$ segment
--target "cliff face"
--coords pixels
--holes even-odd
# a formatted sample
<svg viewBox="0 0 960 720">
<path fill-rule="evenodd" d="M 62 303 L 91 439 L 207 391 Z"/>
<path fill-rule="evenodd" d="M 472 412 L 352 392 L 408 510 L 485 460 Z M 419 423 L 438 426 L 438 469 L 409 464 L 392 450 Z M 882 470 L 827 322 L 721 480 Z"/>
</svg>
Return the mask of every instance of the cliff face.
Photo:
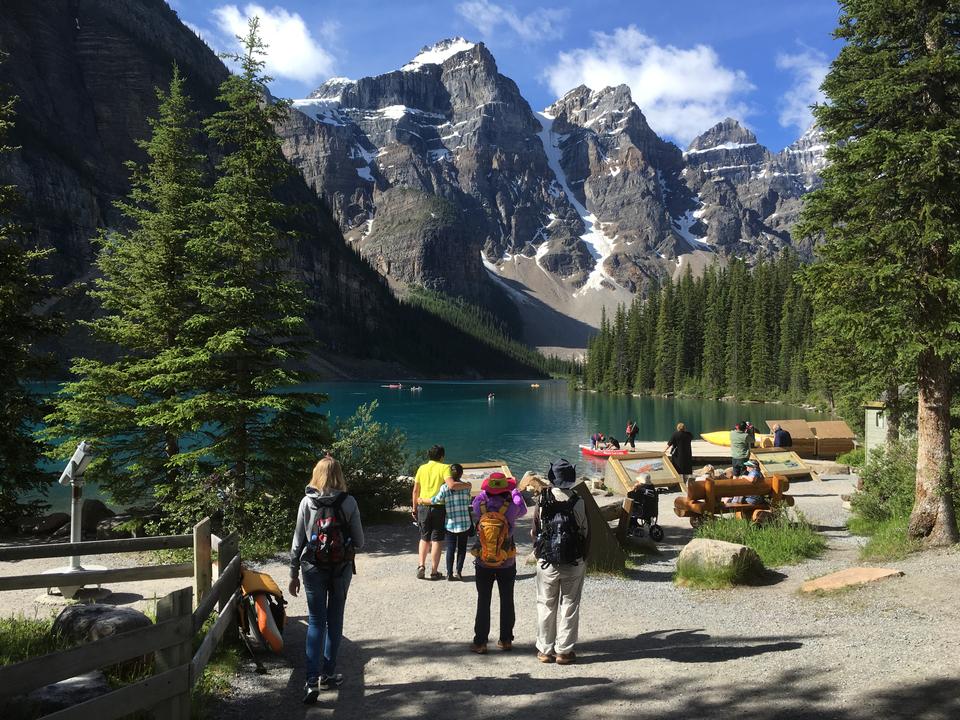
<svg viewBox="0 0 960 720">
<path fill-rule="evenodd" d="M 124 221 L 112 204 L 130 189 L 126 161 L 144 159 L 135 142 L 148 134 L 147 118 L 156 112 L 155 87 L 167 87 L 174 62 L 187 80 L 187 90 L 199 115 L 208 116 L 216 110 L 216 93 L 228 70 L 162 0 L 5 0 L 0 7 L 0 48 L 10 55 L 2 67 L 3 81 L 18 98 L 16 124 L 11 144 L 20 146 L 0 168 L 0 179 L 18 186 L 24 198 L 22 216 L 32 242 L 56 249 L 47 267 L 56 287 L 74 290 L 51 309 L 63 311 L 70 321 L 89 317 L 98 310 L 82 289 L 93 278 L 94 250 L 91 241 L 101 230 L 120 227 Z M 303 178 L 295 173 L 279 194 L 298 209 L 290 223 L 299 240 L 291 247 L 291 268 L 300 276 L 313 303 L 309 316 L 322 356 L 317 362 L 344 366 L 341 355 L 402 363 L 408 370 L 443 374 L 469 372 L 472 342 L 443 323 L 433 323 L 399 304 L 386 286 L 385 280 L 344 243 L 340 228 Z M 65 365 L 75 353 L 91 351 L 91 340 L 71 321 L 71 332 L 55 348 Z M 459 358 L 441 350 L 427 353 L 427 336 L 437 336 L 462 349 Z M 530 374 L 516 363 L 489 358 L 500 374 Z M 323 184 L 334 186 L 338 169 L 324 169 Z M 442 228 L 438 228 L 438 253 L 448 252 Z M 430 266 L 436 259 L 428 255 L 420 265 Z M 329 138 L 334 147 L 342 140 L 334 135 Z M 211 167 L 217 150 L 210 148 Z"/>
<path fill-rule="evenodd" d="M 540 344 L 577 344 L 584 333 L 551 342 L 543 327 L 557 327 L 540 314 L 543 307 L 595 327 L 602 312 L 642 291 L 651 278 L 675 274 L 689 261 L 701 265 L 732 255 L 756 257 L 788 245 L 802 195 L 817 183 L 825 148 L 814 130 L 780 154 L 767 151 L 750 131 L 731 118 L 706 131 L 684 152 L 652 131 L 626 85 L 594 91 L 581 85 L 540 113 L 533 113 L 513 82 L 499 73 L 494 60 L 484 45 L 455 38 L 427 48 L 400 70 L 357 80 L 334 78 L 294 105 L 298 110 L 280 130 L 287 156 L 330 207 L 349 241 L 389 279 L 400 284 L 416 283 L 483 301 L 493 278 L 495 291 L 517 302 L 528 340 Z"/>
</svg>

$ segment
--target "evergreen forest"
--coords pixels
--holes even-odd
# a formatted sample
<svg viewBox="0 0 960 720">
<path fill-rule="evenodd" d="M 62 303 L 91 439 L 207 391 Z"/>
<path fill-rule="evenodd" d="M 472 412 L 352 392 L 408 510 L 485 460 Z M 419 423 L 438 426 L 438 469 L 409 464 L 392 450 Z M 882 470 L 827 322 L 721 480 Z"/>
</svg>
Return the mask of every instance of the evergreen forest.
<svg viewBox="0 0 960 720">
<path fill-rule="evenodd" d="M 696 278 L 689 267 L 679 280 L 650 281 L 645 293 L 639 294 L 629 307 L 619 306 L 612 318 L 604 316 L 599 332 L 588 344 L 584 383 L 588 389 L 615 392 L 700 395 L 709 397 L 734 396 L 741 398 L 805 398 L 810 391 L 812 382 L 807 360 L 813 343 L 811 306 L 796 278 L 802 260 L 789 249 L 775 259 L 761 260 L 751 269 L 742 259 L 732 259 L 727 266 L 712 265 Z"/>
</svg>

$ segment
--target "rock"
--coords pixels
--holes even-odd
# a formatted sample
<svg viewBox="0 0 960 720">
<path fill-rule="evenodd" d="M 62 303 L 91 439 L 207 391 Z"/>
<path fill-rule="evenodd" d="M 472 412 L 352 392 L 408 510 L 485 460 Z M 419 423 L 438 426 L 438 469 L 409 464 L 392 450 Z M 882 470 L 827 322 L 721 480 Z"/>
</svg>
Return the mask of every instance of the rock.
<svg viewBox="0 0 960 720">
<path fill-rule="evenodd" d="M 120 514 L 101 520 L 96 527 L 96 537 L 99 540 L 118 539 L 124 538 L 139 537 L 142 533 L 144 518 L 128 514 Z"/>
<path fill-rule="evenodd" d="M 543 489 L 549 486 L 548 482 L 535 473 L 528 471 L 521 479 L 517 489 L 522 492 L 524 491 L 528 491 L 534 494 L 538 493 Z"/>
<path fill-rule="evenodd" d="M 39 522 L 33 531 L 35 534 L 44 536 L 52 534 L 66 525 L 68 527 L 70 520 L 70 515 L 67 513 L 59 512 L 48 515 Z"/>
<path fill-rule="evenodd" d="M 98 670 L 39 688 L 23 698 L 24 704 L 29 706 L 32 717 L 42 716 L 65 709 L 113 691 L 103 672 Z"/>
<path fill-rule="evenodd" d="M 706 571 L 732 571 L 732 580 L 739 583 L 763 572 L 764 566 L 755 550 L 744 545 L 705 538 L 695 538 L 685 546 L 678 557 L 677 564 L 700 568 Z"/>
<path fill-rule="evenodd" d="M 854 567 L 833 573 L 805 582 L 801 587 L 801 591 L 807 593 L 821 591 L 821 592 L 834 591 L 878 581 L 890 578 L 903 576 L 904 572 L 893 569 L 870 567 Z"/>
<path fill-rule="evenodd" d="M 72 644 L 89 642 L 139 628 L 146 627 L 153 623 L 144 614 L 134 609 L 98 603 L 68 605 L 54 621 L 51 631 L 54 635 L 59 635 Z"/>
<path fill-rule="evenodd" d="M 102 501 L 95 499 L 86 499 L 83 503 L 81 515 L 81 528 L 84 533 L 95 533 L 100 522 L 105 519 L 113 517 L 117 514 L 106 506 Z"/>
</svg>

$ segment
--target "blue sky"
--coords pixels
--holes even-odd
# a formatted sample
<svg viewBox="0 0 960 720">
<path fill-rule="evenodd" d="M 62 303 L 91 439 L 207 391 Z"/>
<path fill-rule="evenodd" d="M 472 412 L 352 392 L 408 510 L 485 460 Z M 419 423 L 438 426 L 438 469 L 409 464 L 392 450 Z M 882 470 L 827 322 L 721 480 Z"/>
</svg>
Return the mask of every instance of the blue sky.
<svg viewBox="0 0 960 720">
<path fill-rule="evenodd" d="M 276 95 L 302 98 L 329 76 L 370 76 L 396 69 L 415 56 L 421 47 L 453 35 L 484 42 L 496 57 L 500 71 L 515 80 L 535 110 L 542 109 L 580 82 L 595 88 L 626 82 L 654 130 L 684 147 L 691 138 L 728 114 L 741 120 L 755 131 L 761 141 L 776 151 L 794 140 L 810 121 L 807 106 L 818 99 L 818 86 L 840 44 L 830 37 L 839 13 L 833 0 L 816 0 L 711 2 L 707 0 L 571 0 L 554 2 L 482 0 L 429 1 L 425 0 L 282 0 L 278 2 L 224 2 L 220 0 L 169 0 L 180 16 L 217 50 L 230 49 L 232 34 L 251 13 L 262 16 L 265 39 L 272 44 L 267 68 L 275 78 L 271 88 Z"/>
</svg>

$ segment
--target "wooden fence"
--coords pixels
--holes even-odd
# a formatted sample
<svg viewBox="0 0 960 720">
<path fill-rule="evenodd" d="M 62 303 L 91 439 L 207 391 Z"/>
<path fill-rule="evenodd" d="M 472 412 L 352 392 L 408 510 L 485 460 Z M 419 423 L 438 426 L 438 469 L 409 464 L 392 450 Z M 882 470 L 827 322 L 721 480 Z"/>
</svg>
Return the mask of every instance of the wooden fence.
<svg viewBox="0 0 960 720">
<path fill-rule="evenodd" d="M 158 601 L 156 624 L 0 668 L 0 699 L 25 694 L 46 685 L 132 659 L 154 654 L 154 673 L 150 677 L 72 707 L 44 716 L 44 720 L 112 720 L 140 711 L 151 711 L 157 720 L 188 720 L 190 716 L 190 692 L 229 628 L 236 627 L 239 600 L 240 556 L 235 533 L 221 539 L 211 534 L 209 518 L 195 525 L 192 535 L 186 535 L 31 546 L 0 549 L 0 561 L 180 548 L 193 548 L 193 562 L 73 573 L 0 577 L 0 590 L 4 590 L 165 578 L 194 577 L 194 585 L 170 593 Z M 220 613 L 194 654 L 192 642 L 216 608 Z M 213 550 L 217 550 L 217 581 L 212 583 Z"/>
</svg>

